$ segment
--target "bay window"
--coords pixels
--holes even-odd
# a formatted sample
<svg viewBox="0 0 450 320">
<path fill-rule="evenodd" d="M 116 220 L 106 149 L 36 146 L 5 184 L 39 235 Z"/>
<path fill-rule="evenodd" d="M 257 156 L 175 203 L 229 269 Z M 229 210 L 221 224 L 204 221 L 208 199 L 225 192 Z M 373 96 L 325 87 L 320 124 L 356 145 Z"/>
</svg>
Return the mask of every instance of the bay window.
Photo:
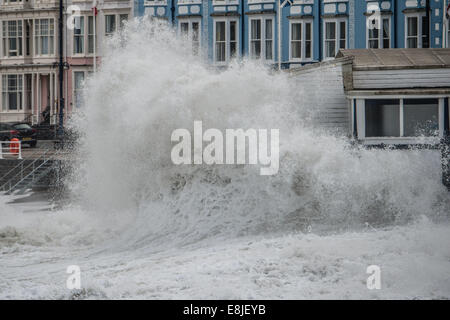
<svg viewBox="0 0 450 320">
<path fill-rule="evenodd" d="M 23 35 L 23 20 L 18 20 L 16 21 L 2 21 L 2 34 L 3 56 L 6 57 L 17 57 L 23 55 L 23 41 L 22 43 Z"/>
<path fill-rule="evenodd" d="M 250 19 L 250 35 L 249 39 L 250 43 L 250 58 L 256 59 L 273 60 L 273 26 L 274 26 L 272 17 L 261 17 L 259 18 L 254 18 Z"/>
<path fill-rule="evenodd" d="M 2 111 L 18 111 L 23 109 L 23 75 L 17 75 L 2 75 Z"/>
<path fill-rule="evenodd" d="M 35 19 L 34 22 L 35 46 L 35 55 L 50 55 L 54 54 L 54 31 L 55 33 L 54 24 L 54 19 Z"/>
<path fill-rule="evenodd" d="M 324 39 L 324 55 L 325 59 L 334 58 L 340 49 L 345 49 L 347 45 L 347 33 L 346 20 L 340 19 L 332 19 L 334 20 L 327 19 L 324 23 L 324 28 L 325 32 Z"/>
<path fill-rule="evenodd" d="M 290 61 L 296 61 L 312 60 L 312 21 L 290 21 Z"/>
<path fill-rule="evenodd" d="M 231 59 L 236 56 L 238 49 L 238 24 L 237 20 L 233 19 L 226 19 L 222 20 L 215 20 L 214 25 L 214 61 L 217 63 L 226 63 Z"/>
</svg>

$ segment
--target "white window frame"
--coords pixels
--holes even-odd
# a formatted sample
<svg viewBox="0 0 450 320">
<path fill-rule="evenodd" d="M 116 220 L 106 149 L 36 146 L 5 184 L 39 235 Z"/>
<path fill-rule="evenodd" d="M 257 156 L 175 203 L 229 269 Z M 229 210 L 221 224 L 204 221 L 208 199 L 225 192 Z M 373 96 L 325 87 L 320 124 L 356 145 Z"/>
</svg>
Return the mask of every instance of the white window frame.
<svg viewBox="0 0 450 320">
<path fill-rule="evenodd" d="M 76 97 L 77 91 L 81 91 L 81 92 L 85 89 L 78 89 L 76 88 L 75 73 L 83 73 L 83 82 L 86 81 L 87 73 L 85 70 L 80 70 L 74 69 L 72 72 L 72 111 L 79 109 L 77 106 L 77 95 Z"/>
<path fill-rule="evenodd" d="M 248 37 L 248 51 L 250 59 L 257 59 L 262 60 L 268 62 L 274 62 L 275 39 L 274 41 L 275 27 L 275 19 L 274 15 L 254 15 L 249 18 Z M 261 54 L 259 58 L 254 57 L 252 51 L 252 33 L 251 35 L 252 27 L 252 21 L 259 20 L 261 24 L 261 38 L 259 39 L 261 44 Z M 272 38 L 267 40 L 266 33 L 266 21 L 272 20 Z M 266 41 L 272 41 L 272 58 L 267 60 L 266 56 Z"/>
<path fill-rule="evenodd" d="M 97 22 L 97 18 L 93 15 L 88 15 L 86 16 L 85 17 L 86 23 L 86 27 L 85 32 L 86 36 L 85 40 L 86 46 L 85 45 L 86 51 L 86 55 L 89 56 L 93 56 L 94 52 L 96 52 L 96 47 L 97 37 L 98 35 L 93 32 L 97 33 L 97 29 L 98 30 L 96 25 L 94 26 Z M 89 32 L 89 19 L 92 18 L 93 26 L 92 31 L 92 33 Z M 92 37 L 92 41 L 93 45 L 92 52 L 90 52 L 89 37 Z"/>
<path fill-rule="evenodd" d="M 73 36 L 73 45 L 72 52 L 74 56 L 84 56 L 87 52 L 87 43 L 86 39 L 87 29 L 87 21 L 88 19 L 84 16 L 76 16 L 78 17 L 74 17 L 74 21 Z M 80 38 L 81 39 L 82 47 L 82 51 L 80 52 L 75 52 L 75 41 L 76 37 Z M 80 35 L 76 34 L 75 35 L 75 31 L 77 26 L 77 19 L 80 19 L 82 22 L 82 27 L 80 24 L 80 28 L 81 26 L 83 31 Z"/>
<path fill-rule="evenodd" d="M 3 113 L 21 113 L 25 112 L 24 107 L 25 93 L 25 78 L 24 74 L 21 74 L 9 73 L 7 74 L 2 74 L 0 77 L 0 89 L 1 93 L 0 98 L 0 106 L 1 104 L 0 112 Z M 17 96 L 19 97 L 19 91 L 20 93 L 20 104 L 18 103 L 17 109 L 9 109 L 9 105 L 3 106 L 4 99 L 3 95 L 9 93 L 8 88 L 8 77 L 11 76 L 16 76 L 17 78 L 17 84 L 19 84 L 19 78 L 21 78 L 21 90 L 17 90 L 14 92 L 17 92 Z M 3 90 L 4 86 L 6 86 L 6 91 Z M 6 78 L 6 85 L 4 82 L 5 76 Z M 8 99 L 8 104 L 9 104 L 9 100 Z"/>
<path fill-rule="evenodd" d="M 326 60 L 330 60 L 334 59 L 337 53 L 342 49 L 347 49 L 349 40 L 348 37 L 348 22 L 346 17 L 342 17 L 340 18 L 327 18 L 323 19 L 323 37 L 322 41 L 323 47 L 323 59 Z M 326 24 L 332 22 L 334 22 L 336 26 L 335 39 L 336 43 L 335 50 L 335 56 L 333 57 L 327 57 L 326 54 L 327 53 L 326 46 L 327 39 L 326 38 Z M 340 46 L 341 36 L 341 30 L 340 26 L 341 22 L 345 22 L 345 47 L 343 48 Z"/>
<path fill-rule="evenodd" d="M 9 20 L 2 20 L 0 24 L 2 41 L 1 42 L 1 49 L 2 49 L 0 53 L 2 58 L 12 59 L 23 58 L 26 50 L 25 45 L 26 34 L 25 29 L 26 21 L 22 19 L 11 19 Z M 8 25 L 8 23 L 13 21 L 16 22 L 16 28 L 18 28 L 19 20 L 21 23 L 22 34 L 20 35 L 17 34 L 15 38 L 16 38 L 17 46 L 19 46 L 19 42 L 18 39 L 21 38 L 22 54 L 19 55 L 19 51 L 17 48 L 17 56 L 10 56 L 9 41 L 10 37 L 9 36 L 9 30 L 8 26 L 5 32 L 4 25 Z M 6 33 L 6 42 L 5 40 L 4 33 Z M 5 49 L 7 55 L 5 55 Z M 6 48 L 4 47 L 6 43 Z"/>
<path fill-rule="evenodd" d="M 42 57 L 55 56 L 56 40 L 56 28 L 57 26 L 55 25 L 56 19 L 52 17 L 45 17 L 47 18 L 43 18 L 35 19 L 33 21 L 33 50 L 34 56 L 38 57 Z M 48 46 L 49 44 L 49 52 L 45 54 L 42 54 L 41 41 L 40 41 L 42 37 L 48 37 L 49 39 Z M 49 22 L 48 29 L 49 27 L 49 34 L 45 36 L 43 34 L 42 36 L 40 25 L 41 20 L 48 20 Z M 53 35 L 50 34 L 51 27 L 51 21 L 53 21 Z M 54 50 L 50 50 L 51 41 L 50 41 L 53 36 L 53 40 L 52 49 Z M 39 34 L 37 34 L 37 30 L 36 27 L 39 23 Z"/>
<path fill-rule="evenodd" d="M 121 30 L 123 21 L 128 21 L 130 18 L 130 13 L 128 12 L 118 12 L 114 13 L 105 13 L 104 16 L 104 34 L 106 37 L 111 36 L 116 32 L 120 30 Z M 110 31 L 112 32 L 107 32 L 106 27 L 107 27 L 107 23 L 106 22 L 107 16 L 114 16 L 115 21 L 114 30 Z M 126 15 L 127 17 L 127 19 L 125 20 L 121 19 L 121 16 L 123 16 Z"/>
<path fill-rule="evenodd" d="M 236 53 L 235 57 L 239 57 L 240 43 L 240 23 L 239 19 L 234 17 L 226 18 L 220 17 L 222 18 L 217 18 L 213 19 L 213 60 L 216 65 L 225 65 L 230 62 L 231 58 L 230 53 L 230 23 L 235 21 L 236 25 L 236 35 L 235 33 L 236 38 L 235 43 L 236 41 Z M 216 26 L 217 22 L 225 22 L 225 61 L 216 61 Z"/>
<path fill-rule="evenodd" d="M 426 95 L 424 96 L 413 95 L 409 96 L 405 95 L 399 96 L 370 96 L 352 97 L 351 100 L 354 100 L 356 105 L 356 113 L 357 115 L 356 124 L 358 132 L 357 138 L 367 145 L 372 145 L 384 143 L 387 144 L 399 144 L 438 143 L 443 136 L 444 132 L 444 100 L 448 97 L 443 95 L 435 96 Z M 438 99 L 438 136 L 434 137 L 416 137 L 404 136 L 404 99 Z M 365 121 L 366 123 L 365 108 L 366 100 L 372 100 L 370 99 L 381 100 L 388 99 L 399 100 L 399 118 L 400 136 L 396 137 L 366 137 L 366 132 Z M 354 112 L 352 107 L 352 115 Z"/>
<path fill-rule="evenodd" d="M 182 35 L 181 30 L 181 24 L 186 23 L 188 24 L 188 32 L 187 36 L 190 41 L 192 45 L 192 48 L 194 48 L 194 44 L 193 23 L 198 23 L 198 54 L 200 54 L 202 46 L 202 23 L 201 18 L 195 17 L 184 17 L 186 18 L 179 19 L 178 22 L 178 33 L 180 36 Z"/>
<path fill-rule="evenodd" d="M 423 18 L 427 15 L 423 12 L 419 12 L 415 13 L 411 13 L 405 14 L 404 37 L 405 38 L 404 47 L 409 49 L 408 44 L 408 18 L 417 18 L 418 21 L 417 26 L 418 30 L 417 31 L 417 36 L 418 40 L 417 44 L 417 48 L 422 48 L 423 46 Z"/>
<path fill-rule="evenodd" d="M 378 29 L 379 30 L 378 39 L 378 48 L 381 49 L 386 49 L 384 46 L 383 27 L 384 29 L 384 20 L 388 20 L 389 24 L 388 38 L 389 40 L 389 48 L 392 48 L 392 34 L 391 36 L 392 28 L 392 20 L 390 15 L 381 15 L 380 18 L 380 25 Z M 366 27 L 366 48 L 368 49 L 370 48 L 369 43 L 370 39 L 369 38 L 369 31 L 370 31 L 368 27 Z M 366 20 L 367 23 L 367 20 L 371 17 L 367 17 Z M 368 23 L 365 25 L 368 26 Z"/>
<path fill-rule="evenodd" d="M 291 19 L 289 22 L 289 62 L 306 62 L 313 61 L 314 55 L 314 25 L 312 19 Z M 301 24 L 301 58 L 294 58 L 292 55 L 292 24 Z M 306 25 L 308 22 L 311 26 L 311 54 L 310 58 L 306 58 Z"/>
</svg>

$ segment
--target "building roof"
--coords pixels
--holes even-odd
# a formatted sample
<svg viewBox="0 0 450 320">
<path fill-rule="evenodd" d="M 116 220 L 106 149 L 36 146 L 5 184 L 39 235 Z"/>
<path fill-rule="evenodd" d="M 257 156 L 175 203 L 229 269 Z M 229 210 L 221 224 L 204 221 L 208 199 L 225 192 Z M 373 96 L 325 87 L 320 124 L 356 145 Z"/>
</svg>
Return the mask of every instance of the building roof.
<svg viewBox="0 0 450 320">
<path fill-rule="evenodd" d="M 450 68 L 450 49 L 350 49 L 348 50 L 341 50 L 338 54 L 336 58 L 351 58 L 353 61 L 353 70 L 380 69 L 411 69 L 418 68 L 422 69 L 433 68 Z"/>
</svg>

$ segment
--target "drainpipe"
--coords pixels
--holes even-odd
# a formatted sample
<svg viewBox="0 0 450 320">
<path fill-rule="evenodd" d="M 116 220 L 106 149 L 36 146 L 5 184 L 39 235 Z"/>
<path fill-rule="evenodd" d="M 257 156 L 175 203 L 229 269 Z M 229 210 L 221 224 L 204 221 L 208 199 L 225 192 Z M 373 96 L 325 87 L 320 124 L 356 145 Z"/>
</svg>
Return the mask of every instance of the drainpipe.
<svg viewBox="0 0 450 320">
<path fill-rule="evenodd" d="M 392 18 L 393 24 L 393 35 L 394 39 L 393 44 L 394 44 L 394 48 L 398 48 L 397 37 L 397 1 L 394 0 L 393 3 L 394 8 L 393 9 L 393 20 Z"/>
<path fill-rule="evenodd" d="M 278 70 L 281 71 L 281 6 L 280 1 L 282 0 L 277 0 L 278 6 Z"/>
<path fill-rule="evenodd" d="M 426 29 L 425 35 L 426 33 L 426 39 L 427 41 L 424 47 L 425 48 L 430 48 L 431 46 L 431 33 L 430 22 L 431 24 L 430 17 L 430 1 L 428 0 L 426 0 L 426 20 L 427 24 L 426 27 L 425 31 Z M 423 26 L 422 27 L 423 29 Z"/>
<path fill-rule="evenodd" d="M 245 25 L 244 27 L 245 21 L 244 2 L 244 0 L 242 0 L 241 3 L 241 20 L 242 18 L 241 27 L 241 57 L 244 58 L 245 54 Z"/>
<path fill-rule="evenodd" d="M 172 0 L 171 3 L 171 20 L 172 26 L 175 26 L 175 9 L 174 0 Z"/>
<path fill-rule="evenodd" d="M 59 38 L 59 93 L 60 97 L 59 116 L 58 137 L 62 140 L 61 141 L 63 144 L 64 124 L 64 106 L 65 102 L 64 97 L 64 53 L 63 31 L 64 21 L 63 13 L 64 9 L 63 0 L 59 0 L 59 26 L 58 28 Z"/>
<path fill-rule="evenodd" d="M 282 48 L 281 44 L 282 42 L 281 29 L 282 21 L 281 23 L 282 14 L 281 10 L 287 5 L 289 4 L 292 5 L 292 4 L 291 0 L 283 0 L 283 1 L 282 5 L 281 2 L 282 0 L 277 0 L 278 4 L 278 68 L 279 72 L 281 70 Z"/>
<path fill-rule="evenodd" d="M 446 17 L 447 7 L 447 0 L 443 0 L 443 6 L 442 25 L 442 48 L 446 48 L 447 43 L 450 43 L 450 39 L 447 39 L 447 33 L 449 21 Z"/>
<path fill-rule="evenodd" d="M 323 56 L 322 53 L 322 43 L 321 39 L 322 31 L 322 20 L 321 16 L 322 14 L 321 5 L 321 1 L 318 1 L 318 13 L 319 31 L 318 41 L 319 49 L 319 61 L 322 61 Z"/>
</svg>

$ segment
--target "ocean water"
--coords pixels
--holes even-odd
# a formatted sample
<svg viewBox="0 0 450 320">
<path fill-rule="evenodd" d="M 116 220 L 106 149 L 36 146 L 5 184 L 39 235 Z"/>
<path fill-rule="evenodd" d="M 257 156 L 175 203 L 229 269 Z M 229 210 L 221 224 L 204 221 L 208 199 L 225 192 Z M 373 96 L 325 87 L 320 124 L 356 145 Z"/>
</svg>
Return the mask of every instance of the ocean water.
<svg viewBox="0 0 450 320">
<path fill-rule="evenodd" d="M 135 21 L 111 40 L 99 71 L 85 82 L 84 107 L 76 112 L 68 124 L 81 135 L 73 151 L 75 159 L 67 174 L 65 184 L 69 196 L 59 208 L 48 202 L 10 203 L 18 196 L 0 196 L 0 298 L 102 299 L 111 298 L 199 298 L 227 299 L 374 298 L 428 299 L 450 298 L 450 256 L 449 193 L 440 183 L 440 156 L 436 151 L 369 150 L 354 146 L 345 138 L 326 131 L 312 120 L 321 100 L 310 99 L 312 93 L 284 74 L 275 73 L 260 64 L 249 61 L 233 62 L 227 70 L 213 70 L 203 59 L 192 55 L 188 42 L 179 39 L 162 23 Z M 171 133 L 178 128 L 192 129 L 195 120 L 202 120 L 204 128 L 280 129 L 280 168 L 277 175 L 259 176 L 259 167 L 254 165 L 174 165 L 171 160 Z M 81 270 L 81 290 L 66 289 L 67 268 L 76 264 Z M 380 266 L 382 289 L 367 290 L 368 265 Z"/>
</svg>

